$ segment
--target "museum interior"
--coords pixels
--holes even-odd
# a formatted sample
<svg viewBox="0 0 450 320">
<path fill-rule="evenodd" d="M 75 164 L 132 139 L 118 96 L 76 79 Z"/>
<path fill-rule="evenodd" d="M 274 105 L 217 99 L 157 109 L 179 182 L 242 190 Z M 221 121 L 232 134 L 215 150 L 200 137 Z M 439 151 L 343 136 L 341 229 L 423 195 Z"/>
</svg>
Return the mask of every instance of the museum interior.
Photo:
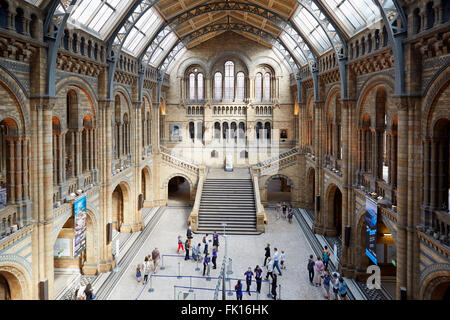
<svg viewBox="0 0 450 320">
<path fill-rule="evenodd" d="M 177 233 L 184 237 L 189 225 L 196 238 L 214 232 L 241 240 L 277 237 L 284 230 L 275 219 L 277 204 L 285 201 L 293 210 L 294 222 L 286 230 L 293 237 L 303 237 L 307 250 L 295 276 L 304 280 L 309 251 L 318 255 L 326 244 L 333 254 L 331 267 L 345 276 L 352 299 L 413 300 L 450 300 L 450 0 L 11 0 L 0 0 L 0 300 L 64 300 L 81 280 L 93 282 L 98 300 L 110 297 L 124 270 L 134 276 L 136 248 L 156 235 L 155 227 L 168 232 L 178 226 L 168 246 L 175 247 Z M 379 266 L 383 285 L 374 290 L 367 287 L 368 266 Z M 176 210 L 186 211 L 163 224 L 157 220 Z M 257 249 L 263 259 L 265 241 Z"/>
</svg>

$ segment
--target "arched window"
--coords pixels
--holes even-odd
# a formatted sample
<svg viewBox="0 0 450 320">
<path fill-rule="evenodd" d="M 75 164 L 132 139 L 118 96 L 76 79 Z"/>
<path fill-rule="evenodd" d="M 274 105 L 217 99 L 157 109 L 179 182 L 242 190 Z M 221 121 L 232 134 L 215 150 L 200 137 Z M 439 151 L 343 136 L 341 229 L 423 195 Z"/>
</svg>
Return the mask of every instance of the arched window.
<svg viewBox="0 0 450 320">
<path fill-rule="evenodd" d="M 189 99 L 191 100 L 195 100 L 195 74 L 193 73 L 192 72 L 189 76 Z"/>
<path fill-rule="evenodd" d="M 238 74 L 237 72 L 237 99 L 240 100 L 244 100 L 245 96 L 245 76 L 243 72 L 239 72 Z"/>
<path fill-rule="evenodd" d="M 216 72 L 214 78 L 214 99 L 217 100 L 222 100 L 222 75 L 220 72 Z"/>
<path fill-rule="evenodd" d="M 190 138 L 193 142 L 195 138 L 195 127 L 194 122 L 189 122 L 189 130 Z"/>
<path fill-rule="evenodd" d="M 220 130 L 221 132 L 220 124 L 219 122 L 215 122 L 214 127 L 214 138 L 218 140 L 220 140 Z"/>
<path fill-rule="evenodd" d="M 200 72 L 197 76 L 197 87 L 198 85 L 197 92 L 197 100 L 203 100 L 203 74 L 201 73 Z"/>
<path fill-rule="evenodd" d="M 265 73 L 264 78 L 264 90 L 263 88 L 264 100 L 266 101 L 270 100 L 271 96 L 270 90 L 271 88 L 270 84 L 271 76 L 269 73 Z"/>
<path fill-rule="evenodd" d="M 255 95 L 256 101 L 261 101 L 262 99 L 262 75 L 261 73 L 257 73 L 255 81 Z"/>
<path fill-rule="evenodd" d="M 233 100 L 234 98 L 234 63 L 231 61 L 227 61 L 225 64 L 225 99 L 228 100 Z"/>
</svg>

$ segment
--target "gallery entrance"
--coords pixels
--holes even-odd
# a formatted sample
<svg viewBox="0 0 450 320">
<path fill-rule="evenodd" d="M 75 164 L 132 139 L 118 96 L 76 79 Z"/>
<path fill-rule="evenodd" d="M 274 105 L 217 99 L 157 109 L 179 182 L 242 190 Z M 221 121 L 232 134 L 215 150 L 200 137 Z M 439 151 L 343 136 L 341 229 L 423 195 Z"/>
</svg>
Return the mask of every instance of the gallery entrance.
<svg viewBox="0 0 450 320">
<path fill-rule="evenodd" d="M 170 179 L 168 185 L 168 196 L 169 204 L 189 204 L 190 198 L 190 187 L 189 183 L 186 178 L 181 176 L 177 176 Z"/>
</svg>

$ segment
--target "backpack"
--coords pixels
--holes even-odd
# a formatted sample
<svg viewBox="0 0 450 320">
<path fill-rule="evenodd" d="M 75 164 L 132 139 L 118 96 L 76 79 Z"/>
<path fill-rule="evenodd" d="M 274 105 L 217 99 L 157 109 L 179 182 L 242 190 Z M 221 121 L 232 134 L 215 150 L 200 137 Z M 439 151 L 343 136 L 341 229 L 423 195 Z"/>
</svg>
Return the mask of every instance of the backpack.
<svg viewBox="0 0 450 320">
<path fill-rule="evenodd" d="M 327 250 L 323 252 L 323 261 L 326 262 L 328 261 L 330 253 L 329 254 L 329 250 L 328 252 Z"/>
<path fill-rule="evenodd" d="M 152 258 L 154 261 L 157 257 L 157 253 L 158 252 L 154 251 L 152 253 Z"/>
<path fill-rule="evenodd" d="M 309 271 L 312 271 L 314 269 L 315 263 L 314 261 L 310 259 L 308 263 L 308 266 L 307 267 Z"/>
</svg>

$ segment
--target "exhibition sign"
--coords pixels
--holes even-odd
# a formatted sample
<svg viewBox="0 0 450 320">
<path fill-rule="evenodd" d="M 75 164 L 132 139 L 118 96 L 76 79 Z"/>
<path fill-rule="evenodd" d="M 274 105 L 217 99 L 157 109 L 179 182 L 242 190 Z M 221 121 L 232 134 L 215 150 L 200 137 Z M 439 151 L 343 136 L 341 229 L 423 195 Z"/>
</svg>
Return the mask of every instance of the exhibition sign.
<svg viewBox="0 0 450 320">
<path fill-rule="evenodd" d="M 76 201 L 75 200 L 74 207 L 74 224 L 75 228 L 74 249 L 74 257 L 78 256 L 85 250 L 86 246 L 86 220 L 87 216 L 86 201 L 86 196 L 84 196 Z"/>
<path fill-rule="evenodd" d="M 377 208 L 378 210 L 377 204 L 370 200 L 366 198 L 366 214 L 365 218 L 366 222 L 366 254 L 372 261 L 377 266 L 376 244 L 377 222 Z"/>
</svg>

